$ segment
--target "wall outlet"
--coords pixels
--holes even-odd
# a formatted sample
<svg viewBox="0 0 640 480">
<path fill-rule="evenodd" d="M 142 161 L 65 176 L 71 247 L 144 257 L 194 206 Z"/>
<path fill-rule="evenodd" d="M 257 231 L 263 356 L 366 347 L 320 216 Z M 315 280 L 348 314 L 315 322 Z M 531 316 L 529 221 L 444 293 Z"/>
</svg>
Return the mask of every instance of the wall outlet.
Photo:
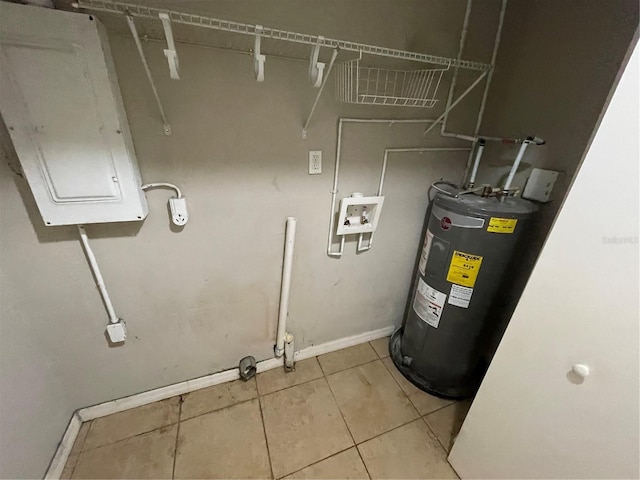
<svg viewBox="0 0 640 480">
<path fill-rule="evenodd" d="M 309 151 L 309 168 L 308 172 L 310 175 L 321 174 L 322 172 L 322 151 Z"/>
<path fill-rule="evenodd" d="M 178 226 L 183 226 L 187 223 L 188 219 L 188 215 L 186 203 L 186 199 L 183 197 L 179 198 L 175 197 L 171 197 L 169 200 L 170 209 L 173 223 Z"/>
</svg>

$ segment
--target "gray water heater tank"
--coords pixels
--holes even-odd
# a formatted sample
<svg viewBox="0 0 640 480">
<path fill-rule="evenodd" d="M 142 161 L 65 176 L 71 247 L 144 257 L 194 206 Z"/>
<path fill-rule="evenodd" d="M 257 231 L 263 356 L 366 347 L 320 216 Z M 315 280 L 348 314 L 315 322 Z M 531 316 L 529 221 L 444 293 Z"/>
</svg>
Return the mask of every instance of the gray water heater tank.
<svg viewBox="0 0 640 480">
<path fill-rule="evenodd" d="M 420 246 L 419 262 L 403 327 L 391 337 L 390 350 L 394 363 L 407 378 L 420 388 L 436 395 L 451 398 L 462 398 L 472 395 L 477 389 L 484 373 L 483 349 L 497 321 L 492 315 L 492 306 L 508 278 L 514 273 L 513 256 L 538 206 L 521 198 L 509 197 L 501 199 L 470 194 L 453 197 L 438 193 L 427 213 L 426 226 Z"/>
</svg>

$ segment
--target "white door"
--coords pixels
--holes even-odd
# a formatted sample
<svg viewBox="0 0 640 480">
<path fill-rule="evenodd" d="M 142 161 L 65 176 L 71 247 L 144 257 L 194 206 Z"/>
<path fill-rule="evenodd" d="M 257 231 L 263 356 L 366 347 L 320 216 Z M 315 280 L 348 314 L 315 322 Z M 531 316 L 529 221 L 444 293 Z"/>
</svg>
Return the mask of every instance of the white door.
<svg viewBox="0 0 640 480">
<path fill-rule="evenodd" d="M 448 459 L 462 478 L 639 478 L 639 256 L 638 251 L 639 181 L 639 53 L 637 45 L 539 259 L 509 326 Z"/>
</svg>

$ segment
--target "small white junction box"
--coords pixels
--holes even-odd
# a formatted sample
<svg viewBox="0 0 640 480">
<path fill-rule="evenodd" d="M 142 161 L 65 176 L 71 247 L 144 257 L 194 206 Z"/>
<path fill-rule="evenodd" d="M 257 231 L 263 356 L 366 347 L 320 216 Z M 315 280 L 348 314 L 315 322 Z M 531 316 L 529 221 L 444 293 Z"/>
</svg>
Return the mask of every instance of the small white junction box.
<svg viewBox="0 0 640 480">
<path fill-rule="evenodd" d="M 549 202 L 552 198 L 553 189 L 560 172 L 535 168 L 531 172 L 523 191 L 522 197 L 526 199 L 542 202 Z"/>
<path fill-rule="evenodd" d="M 125 341 L 127 333 L 125 322 L 121 319 L 116 323 L 112 323 L 107 326 L 107 333 L 112 344 L 113 343 L 121 343 Z"/>
</svg>

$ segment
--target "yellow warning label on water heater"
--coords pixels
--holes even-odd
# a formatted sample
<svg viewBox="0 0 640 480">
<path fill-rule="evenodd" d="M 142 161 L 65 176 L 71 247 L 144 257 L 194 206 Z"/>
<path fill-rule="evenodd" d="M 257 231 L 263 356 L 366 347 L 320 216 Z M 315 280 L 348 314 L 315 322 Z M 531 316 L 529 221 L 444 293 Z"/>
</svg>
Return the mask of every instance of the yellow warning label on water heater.
<svg viewBox="0 0 640 480">
<path fill-rule="evenodd" d="M 473 288 L 482 262 L 483 257 L 458 251 L 454 251 L 447 275 L 447 281 L 459 285 Z"/>
<path fill-rule="evenodd" d="M 487 230 L 488 232 L 501 233 L 505 233 L 510 234 L 514 232 L 518 219 L 516 219 L 492 217 L 489 222 Z"/>
</svg>

